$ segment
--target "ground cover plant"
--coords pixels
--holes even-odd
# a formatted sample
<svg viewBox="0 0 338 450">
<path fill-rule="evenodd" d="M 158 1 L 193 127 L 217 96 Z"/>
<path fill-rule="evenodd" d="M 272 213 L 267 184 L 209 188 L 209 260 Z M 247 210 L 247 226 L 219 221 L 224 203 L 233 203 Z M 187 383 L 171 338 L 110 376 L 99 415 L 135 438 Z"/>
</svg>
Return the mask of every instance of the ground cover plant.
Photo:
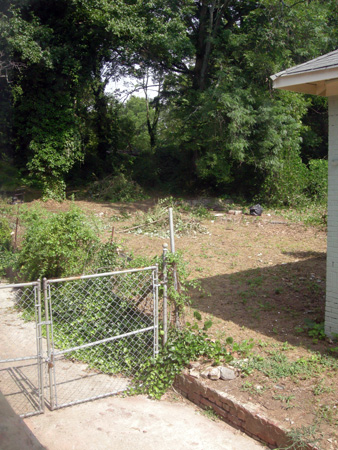
<svg viewBox="0 0 338 450">
<path fill-rule="evenodd" d="M 318 217 L 315 222 L 321 226 L 304 225 L 304 217 L 309 219 L 309 211 L 288 210 L 288 217 L 282 212 L 264 209 L 262 217 L 252 217 L 244 214 L 234 215 L 226 213 L 228 209 L 247 211 L 247 205 L 237 204 L 224 211 L 213 211 L 213 217 L 196 218 L 208 230 L 208 234 L 186 234 L 176 238 L 176 248 L 181 251 L 192 277 L 198 280 L 202 289 L 190 289 L 191 307 L 185 308 L 185 320 L 194 326 L 196 322 L 200 330 L 205 323 L 213 324 L 204 331 L 212 341 L 218 341 L 233 358 L 232 364 L 240 370 L 241 375 L 226 385 L 222 382 L 210 382 L 216 387 L 227 391 L 243 402 L 254 402 L 260 412 L 278 421 L 289 430 L 294 442 L 302 443 L 316 440 L 320 449 L 333 450 L 337 448 L 337 350 L 338 342 L 326 340 L 321 332 L 324 319 L 325 295 L 326 236 L 325 223 Z M 110 241 L 114 230 L 114 244 L 127 256 L 140 255 L 143 259 L 157 257 L 161 252 L 163 243 L 169 241 L 155 235 L 126 233 L 125 230 L 135 225 L 141 212 L 151 215 L 156 202 L 151 199 L 133 204 L 92 203 L 85 201 L 75 202 L 87 217 L 96 217 L 102 240 Z M 43 204 L 45 209 L 55 213 L 68 211 L 72 206 L 72 202 L 57 203 L 50 201 Z M 15 223 L 10 217 L 11 211 L 14 218 L 16 209 L 13 205 L 8 217 L 12 231 Z M 153 367 L 147 367 L 148 372 L 161 376 Z M 179 214 L 192 214 L 192 209 L 185 211 L 181 208 Z M 174 220 L 178 211 L 179 205 L 174 205 Z M 233 338 L 233 343 L 226 342 L 229 336 Z M 118 260 L 125 261 L 125 257 L 118 256 Z"/>
</svg>

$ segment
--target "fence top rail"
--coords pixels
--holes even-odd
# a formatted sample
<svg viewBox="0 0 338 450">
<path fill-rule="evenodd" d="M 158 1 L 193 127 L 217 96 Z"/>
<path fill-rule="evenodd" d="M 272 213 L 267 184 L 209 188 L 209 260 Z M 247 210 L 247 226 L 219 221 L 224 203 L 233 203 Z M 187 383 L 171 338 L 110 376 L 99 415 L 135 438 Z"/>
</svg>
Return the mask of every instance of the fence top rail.
<svg viewBox="0 0 338 450">
<path fill-rule="evenodd" d="M 95 278 L 108 276 L 117 275 L 128 273 L 132 273 L 144 271 L 155 270 L 159 267 L 156 265 L 153 266 L 150 266 L 142 268 L 128 269 L 120 271 L 117 271 L 102 273 L 86 275 L 77 276 L 55 279 L 48 279 L 44 278 L 44 279 L 48 284 L 61 282 L 78 280 L 85 279 Z"/>
<path fill-rule="evenodd" d="M 37 286 L 41 283 L 39 281 L 35 281 L 35 282 L 22 283 L 12 284 L 0 284 L 0 289 L 11 288 L 18 288 L 30 286 Z"/>
</svg>

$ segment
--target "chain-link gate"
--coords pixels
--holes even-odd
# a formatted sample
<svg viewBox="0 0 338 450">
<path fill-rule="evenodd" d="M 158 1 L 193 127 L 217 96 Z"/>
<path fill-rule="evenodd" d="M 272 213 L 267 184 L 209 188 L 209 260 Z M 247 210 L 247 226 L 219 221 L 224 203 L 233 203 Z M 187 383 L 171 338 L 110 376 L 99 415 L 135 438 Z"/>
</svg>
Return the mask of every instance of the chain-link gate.
<svg viewBox="0 0 338 450">
<path fill-rule="evenodd" d="M 118 393 L 127 389 L 135 371 L 145 360 L 158 354 L 158 266 L 52 280 L 43 279 L 43 290 L 44 302 L 41 302 L 41 282 L 6 285 L 0 285 L 0 389 L 16 412 L 23 417 L 43 412 L 45 401 L 50 410 Z"/>
<path fill-rule="evenodd" d="M 45 306 L 47 334 L 49 382 L 50 394 L 50 408 L 54 409 L 118 393 L 127 389 L 134 372 L 147 358 L 155 356 L 158 352 L 158 266 L 68 278 L 49 280 L 44 280 L 43 289 L 45 296 Z"/>
<path fill-rule="evenodd" d="M 43 393 L 43 374 L 42 367 L 43 359 L 42 355 L 41 308 L 41 287 L 40 282 L 5 285 L 0 285 L 0 340 L 1 344 L 0 357 L 0 390 L 7 399 L 14 411 L 22 417 L 42 413 L 44 406 Z"/>
</svg>

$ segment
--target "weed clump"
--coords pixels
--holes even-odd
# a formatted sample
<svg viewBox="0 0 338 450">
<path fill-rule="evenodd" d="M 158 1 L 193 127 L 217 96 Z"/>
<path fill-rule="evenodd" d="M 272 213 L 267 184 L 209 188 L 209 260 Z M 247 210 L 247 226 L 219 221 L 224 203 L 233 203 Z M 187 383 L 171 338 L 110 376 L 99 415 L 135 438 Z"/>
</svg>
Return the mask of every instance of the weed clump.
<svg viewBox="0 0 338 450">
<path fill-rule="evenodd" d="M 96 200 L 116 202 L 132 202 L 145 199 L 147 197 L 142 188 L 137 183 L 121 173 L 114 176 L 109 176 L 101 180 L 96 181 L 89 186 L 89 192 L 92 198 Z"/>
<path fill-rule="evenodd" d="M 228 363 L 233 359 L 232 355 L 227 351 L 226 347 L 222 346 L 219 341 L 214 342 L 210 341 L 204 331 L 194 332 L 188 328 L 181 330 L 171 329 L 169 334 L 167 343 L 160 351 L 159 355 L 155 358 L 151 358 L 141 365 L 134 375 L 134 386 L 131 390 L 131 393 L 145 393 L 153 398 L 160 399 L 173 383 L 175 378 L 189 363 L 202 357 L 216 360 L 217 362 Z"/>
<path fill-rule="evenodd" d="M 159 201 L 157 205 L 154 208 L 147 212 L 138 214 L 133 227 L 125 230 L 127 232 L 135 234 L 143 234 L 149 236 L 154 236 L 162 238 L 169 238 L 168 207 L 175 207 L 174 228 L 175 236 L 179 237 L 187 235 L 209 234 L 208 228 L 201 224 L 201 218 L 209 218 L 210 215 L 206 209 L 201 207 L 194 208 L 188 207 L 188 205 L 181 200 L 175 200 L 172 196 Z"/>
</svg>

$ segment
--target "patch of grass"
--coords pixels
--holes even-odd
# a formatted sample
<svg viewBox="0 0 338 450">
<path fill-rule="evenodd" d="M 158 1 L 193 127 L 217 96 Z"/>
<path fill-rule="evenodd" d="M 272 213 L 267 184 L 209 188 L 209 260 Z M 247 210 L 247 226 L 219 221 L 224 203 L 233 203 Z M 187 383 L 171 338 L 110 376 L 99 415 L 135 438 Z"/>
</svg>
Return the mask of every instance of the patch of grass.
<svg viewBox="0 0 338 450">
<path fill-rule="evenodd" d="M 217 415 L 213 409 L 212 407 L 207 407 L 201 411 L 201 414 L 208 418 L 209 419 L 213 421 L 217 421 L 219 419 Z"/>
<path fill-rule="evenodd" d="M 316 411 L 316 415 L 318 420 L 323 421 L 331 425 L 333 425 L 337 426 L 338 424 L 338 407 L 336 403 L 332 404 L 326 404 L 320 405 L 319 409 Z"/>
<path fill-rule="evenodd" d="M 252 278 L 246 281 L 249 286 L 253 286 L 256 287 L 261 286 L 264 280 L 263 276 L 259 276 Z"/>
<path fill-rule="evenodd" d="M 247 392 L 252 395 L 262 395 L 263 393 L 267 388 L 267 387 L 259 385 L 256 385 L 256 386 L 252 383 L 248 381 L 246 381 L 242 384 L 241 389 L 242 391 Z"/>
<path fill-rule="evenodd" d="M 263 311 L 271 311 L 276 309 L 275 305 L 274 305 L 269 302 L 259 302 L 258 304 L 260 309 Z"/>
<path fill-rule="evenodd" d="M 295 328 L 295 332 L 298 333 L 302 333 L 307 332 L 308 336 L 313 338 L 313 344 L 317 344 L 319 340 L 325 340 L 326 338 L 324 327 L 324 322 L 318 323 L 315 322 L 309 319 L 305 319 L 304 322 L 304 326 L 296 326 Z"/>
<path fill-rule="evenodd" d="M 276 211 L 274 212 L 287 220 L 291 222 L 298 223 L 303 223 L 309 226 L 316 226 L 322 228 L 326 227 L 327 221 L 327 213 L 326 204 L 319 205 L 317 204 L 309 204 L 302 208 L 291 208 L 274 210 Z"/>
<path fill-rule="evenodd" d="M 288 446 L 276 449 L 277 450 L 308 450 L 308 444 L 312 444 L 314 445 L 318 443 L 318 439 L 316 435 L 317 431 L 317 425 L 316 423 L 309 426 L 303 426 L 298 428 L 294 428 L 289 431 L 287 435 L 291 443 Z"/>
<path fill-rule="evenodd" d="M 276 395 L 272 397 L 274 398 L 273 399 L 281 401 L 281 402 L 286 404 L 286 409 L 289 409 L 294 407 L 294 405 L 291 405 L 291 401 L 296 397 L 293 395 Z"/>
<path fill-rule="evenodd" d="M 308 378 L 317 374 L 323 371 L 323 368 L 320 364 L 320 360 L 315 358 L 301 358 L 295 361 L 289 361 L 285 354 L 278 351 L 273 351 L 268 358 L 263 358 L 262 356 L 256 355 L 250 358 L 240 366 L 242 370 L 249 371 L 250 374 L 254 370 L 261 372 L 266 376 L 275 381 L 281 378 L 290 377 L 301 376 L 305 378 Z"/>
<path fill-rule="evenodd" d="M 321 379 L 313 389 L 313 393 L 315 396 L 319 396 L 323 394 L 333 392 L 334 390 L 333 388 L 329 386 L 325 386 L 324 383 L 325 383 L 324 379 Z"/>
</svg>

